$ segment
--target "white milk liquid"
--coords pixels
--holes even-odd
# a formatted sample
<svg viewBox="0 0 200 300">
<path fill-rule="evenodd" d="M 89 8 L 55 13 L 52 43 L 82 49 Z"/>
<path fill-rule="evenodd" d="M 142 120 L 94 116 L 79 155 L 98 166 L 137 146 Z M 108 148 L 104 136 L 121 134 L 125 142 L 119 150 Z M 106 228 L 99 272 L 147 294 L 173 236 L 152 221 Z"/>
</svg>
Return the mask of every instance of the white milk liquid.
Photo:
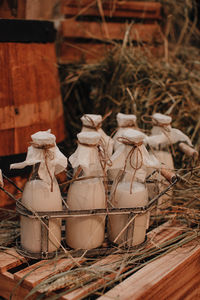
<svg viewBox="0 0 200 300">
<path fill-rule="evenodd" d="M 156 156 L 160 162 L 165 164 L 167 169 L 168 169 L 171 171 L 175 170 L 174 169 L 174 165 L 173 160 L 171 153 L 170 153 L 166 151 L 155 151 L 156 155 Z M 158 203 L 158 210 L 160 206 L 160 208 L 164 208 L 170 205 L 171 201 L 172 194 L 172 190 L 171 190 L 166 193 L 169 195 L 166 195 L 166 194 L 159 198 Z M 159 190 L 161 191 L 165 189 L 169 184 L 169 182 L 162 177 L 163 181 L 163 183 L 159 184 Z"/>
<path fill-rule="evenodd" d="M 22 199 L 22 203 L 25 204 L 28 209 L 36 211 L 62 211 L 62 203 L 61 196 L 58 184 L 55 178 L 53 184 L 53 192 L 51 192 L 51 188 L 48 184 L 41 180 L 33 180 L 26 183 L 23 193 Z M 29 251 L 34 253 L 41 252 L 41 224 L 40 220 L 35 219 L 31 219 L 27 217 L 21 216 L 20 220 L 21 228 L 21 243 L 24 248 Z M 53 219 L 49 221 L 49 234 L 48 251 L 51 252 L 56 251 L 60 247 L 61 237 L 61 219 Z"/>
<path fill-rule="evenodd" d="M 133 222 L 134 226 L 130 225 L 127 230 L 124 231 L 116 241 L 116 238 L 126 225 L 129 221 L 127 215 L 123 215 L 109 216 L 109 237 L 110 241 L 120 244 L 124 246 L 134 246 L 144 242 L 146 233 L 146 229 L 148 221 L 148 213 L 144 213 L 146 214 L 136 216 Z M 147 190 L 144 184 L 136 182 L 133 183 L 132 194 L 130 194 L 130 183 L 126 182 L 118 183 L 115 194 L 115 198 L 113 202 L 114 207 L 121 208 L 130 208 L 141 207 L 147 205 L 148 201 L 148 195 Z"/>
<path fill-rule="evenodd" d="M 89 216 L 87 217 L 74 217 L 66 219 L 66 241 L 68 245 L 72 248 L 77 249 L 92 249 L 101 246 L 104 240 L 105 224 L 105 216 Z M 101 179 L 95 178 L 96 179 L 91 179 L 74 182 L 69 188 L 68 197 L 67 201 L 69 209 L 73 210 L 96 209 L 101 208 L 105 208 L 105 189 L 103 183 Z"/>
</svg>

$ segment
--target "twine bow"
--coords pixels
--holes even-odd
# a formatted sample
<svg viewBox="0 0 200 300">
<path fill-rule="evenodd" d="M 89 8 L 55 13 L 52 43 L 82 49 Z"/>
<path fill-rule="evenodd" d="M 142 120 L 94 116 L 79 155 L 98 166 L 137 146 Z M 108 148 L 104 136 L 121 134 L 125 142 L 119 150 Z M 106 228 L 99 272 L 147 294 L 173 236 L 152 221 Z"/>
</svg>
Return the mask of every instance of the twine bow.
<svg viewBox="0 0 200 300">
<path fill-rule="evenodd" d="M 41 145 L 37 143 L 33 142 L 30 142 L 31 146 L 32 146 L 37 149 L 43 150 L 44 154 L 44 159 L 46 168 L 50 178 L 51 182 L 51 192 L 53 192 L 53 178 L 51 174 L 48 166 L 47 159 L 53 160 L 54 158 L 54 154 L 48 150 L 50 149 L 56 146 L 54 145 L 56 144 L 45 144 Z"/>
<path fill-rule="evenodd" d="M 135 177 L 136 171 L 140 169 L 142 167 L 143 163 L 143 156 L 140 147 L 143 143 L 143 142 L 136 143 L 132 141 L 127 138 L 123 137 L 118 137 L 117 139 L 119 142 L 132 147 L 127 156 L 125 160 L 124 168 L 122 174 L 122 175 L 125 173 L 127 165 L 128 160 L 131 167 L 134 171 L 131 179 L 130 190 L 130 194 L 132 194 L 132 190 L 133 182 Z M 133 165 L 133 163 L 132 159 L 135 152 L 136 152 L 136 165 Z M 140 163 L 139 160 L 139 155 L 140 157 Z M 118 180 L 118 182 L 117 184 L 120 182 Z M 115 186 L 117 187 L 117 185 Z"/>
</svg>

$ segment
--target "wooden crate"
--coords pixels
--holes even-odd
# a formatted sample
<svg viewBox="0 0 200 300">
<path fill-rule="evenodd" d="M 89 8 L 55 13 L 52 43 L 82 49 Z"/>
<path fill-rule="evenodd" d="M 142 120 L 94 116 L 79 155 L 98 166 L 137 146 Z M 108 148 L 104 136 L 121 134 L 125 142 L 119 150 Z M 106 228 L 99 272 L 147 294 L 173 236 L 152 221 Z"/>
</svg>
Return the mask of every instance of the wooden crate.
<svg viewBox="0 0 200 300">
<path fill-rule="evenodd" d="M 15 1 L 5 0 L 1 0 L 0 3 L 0 18 L 9 19 L 22 19 L 39 20 L 37 19 L 44 20 L 51 20 L 55 18 L 59 17 L 59 8 L 60 0 L 27 0 L 19 0 Z"/>
<path fill-rule="evenodd" d="M 65 16 L 65 20 L 61 24 L 60 32 L 62 41 L 59 48 L 59 63 L 66 63 L 76 61 L 81 61 L 92 62 L 97 61 L 103 57 L 113 46 L 113 41 L 120 43 L 123 41 L 128 24 L 128 23 L 133 22 L 130 32 L 131 41 L 135 44 L 140 44 L 141 48 L 147 48 L 152 51 L 157 55 L 162 55 L 163 51 L 163 42 L 160 25 L 158 23 L 161 18 L 161 7 L 160 3 L 152 2 L 122 1 L 103 1 L 81 0 L 71 1 L 73 0 L 62 0 L 62 12 Z"/>
<path fill-rule="evenodd" d="M 0 0 L 0 18 L 11 19 L 9 18 L 16 19 L 20 19 L 25 18 L 26 4 L 26 0 L 10 1 L 6 0 L 2 0 L 1 2 Z"/>
<path fill-rule="evenodd" d="M 149 299 L 153 300 L 162 299 L 199 299 L 200 293 L 200 279 L 199 274 L 200 252 L 200 245 L 196 239 L 181 247 L 151 262 L 136 272 L 99 298 L 100 299 Z M 34 287 L 45 279 L 60 272 L 65 271 L 74 266 L 77 262 L 82 266 L 86 263 L 94 266 L 99 267 L 116 262 L 122 254 L 112 254 L 104 257 L 93 263 L 93 262 L 85 257 L 76 257 L 74 262 L 69 258 L 59 258 L 55 261 L 47 264 L 46 261 L 35 262 L 28 260 L 21 256 L 13 249 L 0 253 L 0 295 L 8 300 L 11 293 L 14 299 L 23 299 L 29 292 Z M 58 299 L 82 299 L 91 295 L 97 290 L 102 288 L 104 284 L 115 278 L 116 273 L 108 272 L 106 276 L 92 282 L 88 276 L 83 276 L 83 286 L 82 286 L 68 293 L 69 287 L 62 289 L 63 295 Z M 149 232 L 148 237 L 148 242 L 146 247 L 153 248 L 159 243 L 167 241 L 181 233 L 185 229 L 176 223 L 168 222 Z M 128 269 L 123 267 L 118 270 L 118 275 L 124 272 Z M 27 299 L 35 299 L 40 293 L 39 293 Z M 49 296 L 56 295 L 56 292 L 51 292 Z"/>
</svg>

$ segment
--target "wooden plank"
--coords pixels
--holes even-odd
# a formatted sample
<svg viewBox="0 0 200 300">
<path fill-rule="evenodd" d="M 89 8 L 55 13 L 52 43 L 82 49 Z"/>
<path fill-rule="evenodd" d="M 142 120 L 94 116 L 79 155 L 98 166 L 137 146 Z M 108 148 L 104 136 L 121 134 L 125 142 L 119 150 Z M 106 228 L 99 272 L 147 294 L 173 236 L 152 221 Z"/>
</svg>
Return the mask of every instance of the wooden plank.
<svg viewBox="0 0 200 300">
<path fill-rule="evenodd" d="M 52 20 L 56 16 L 59 17 L 59 12 L 60 0 L 26 0 L 26 19 L 35 20 L 39 19 L 48 20 Z"/>
<path fill-rule="evenodd" d="M 87 43 L 82 43 L 74 41 L 69 40 L 62 43 L 60 47 L 59 59 L 59 63 L 78 62 L 84 61 L 85 62 L 94 62 L 99 60 L 104 57 L 108 51 L 112 48 L 112 45 L 108 44 L 98 44 L 91 41 Z"/>
<path fill-rule="evenodd" d="M 82 263 L 87 260 L 84 258 L 74 258 L 74 261 L 71 259 L 62 258 L 64 259 L 58 259 L 53 261 L 47 262 L 49 261 L 41 261 L 30 266 L 25 269 L 19 271 L 14 274 L 14 279 L 17 281 L 21 280 L 24 276 L 25 277 L 23 281 L 23 286 L 31 287 L 32 288 L 42 281 L 43 280 L 47 278 L 51 275 L 52 276 L 60 272 L 65 271 L 75 266 L 75 262 L 80 263 Z"/>
<path fill-rule="evenodd" d="M 21 18 L 21 19 L 25 18 L 25 12 L 26 4 L 26 0 L 23 0 L 13 1 L 13 4 L 11 0 L 10 2 L 10 6 L 9 3 L 8 5 L 9 1 L 4 0 L 0 2 L 0 18 L 9 19 L 16 19 Z"/>
<path fill-rule="evenodd" d="M 7 270 L 17 266 L 27 261 L 27 260 L 16 252 L 14 248 L 10 248 L 12 249 L 7 250 L 4 252 L 0 252 L 0 271 L 1 273 L 7 271 Z M 28 267 L 28 262 L 27 265 Z"/>
<path fill-rule="evenodd" d="M 182 226 L 177 224 L 176 226 L 172 226 L 173 222 L 169 221 L 155 229 L 150 232 L 149 231 L 148 238 L 149 242 L 145 248 L 149 248 L 154 247 L 157 243 L 161 243 L 171 239 L 176 236 L 181 232 L 182 232 L 183 228 Z M 60 299 L 71 300 L 76 300 L 81 299 L 87 295 L 91 292 L 97 289 L 103 288 L 103 285 L 111 280 L 115 278 L 116 274 L 115 272 L 105 276 L 104 278 L 101 278 L 91 283 L 87 284 L 87 282 L 80 288 L 77 289 L 61 297 L 63 298 Z M 93 265 L 102 265 L 104 261 L 106 266 L 109 262 L 112 266 L 112 263 L 116 262 L 122 258 L 122 255 L 111 255 L 105 259 Z M 120 269 L 117 273 L 119 275 L 128 269 L 132 267 L 130 265 L 128 268 L 126 267 Z M 109 259 L 110 256 L 110 261 Z"/>
<path fill-rule="evenodd" d="M 113 49 L 115 46 L 111 44 L 103 44 L 93 42 L 95 41 L 90 41 L 87 43 L 82 43 L 71 40 L 67 40 L 62 43 L 59 50 L 60 51 L 58 61 L 59 59 L 59 63 L 63 64 L 73 62 L 84 62 L 91 63 L 96 62 L 105 57 L 111 49 Z M 154 46 L 148 45 L 143 45 L 145 46 L 140 46 L 139 51 L 143 51 L 145 55 L 151 55 L 151 54 L 157 57 L 162 57 L 164 52 L 164 48 L 163 45 Z M 137 46 L 132 48 L 133 52 L 137 47 Z"/>
<path fill-rule="evenodd" d="M 0 86 L 2 86 L 0 93 L 0 144 L 5 144 L 0 149 L 0 156 L 4 156 L 26 152 L 28 143 L 30 140 L 30 135 L 39 130 L 46 130 L 51 128 L 52 132 L 56 134 L 57 142 L 63 141 L 65 137 L 64 128 L 64 122 L 62 101 L 60 93 L 60 86 L 56 61 L 55 47 L 53 43 L 0 43 L 0 65 L 2 66 L 0 70 Z M 22 135 L 24 138 L 20 139 Z"/>
<path fill-rule="evenodd" d="M 146 19 L 160 19 L 161 15 L 160 16 L 161 5 L 160 3 L 152 2 L 127 1 L 117 2 L 118 1 L 113 2 L 109 1 L 102 1 L 103 12 L 105 16 L 112 17 L 126 17 Z M 96 16 L 100 16 L 99 9 L 95 1 L 87 1 L 83 0 L 81 1 L 77 1 L 63 0 L 62 3 L 61 10 L 64 15 L 68 15 L 74 16 L 79 14 L 82 15 Z"/>
<path fill-rule="evenodd" d="M 147 248 L 154 246 L 155 246 L 159 243 L 162 243 L 174 238 L 175 237 L 183 231 L 184 227 L 175 221 L 171 220 L 168 221 L 147 233 L 147 235 L 149 242 L 149 246 L 147 243 Z"/>
<path fill-rule="evenodd" d="M 86 38 L 104 40 L 108 39 L 123 40 L 126 29 L 126 24 L 122 23 L 116 23 L 106 22 L 108 23 L 96 22 L 77 21 L 75 20 L 69 19 L 62 22 L 61 27 L 61 33 L 63 37 L 68 38 Z M 130 37 L 133 41 L 150 43 L 157 42 L 161 43 L 162 39 L 160 31 L 160 26 L 157 24 L 133 24 L 130 33 Z"/>
<path fill-rule="evenodd" d="M 104 9 L 103 12 L 104 12 L 104 16 L 111 18 L 130 18 L 139 19 L 158 20 L 162 18 L 156 13 L 149 11 L 138 11 L 122 10 L 117 10 L 111 11 L 113 10 Z M 65 9 L 63 10 L 66 17 L 77 16 L 93 16 L 97 17 L 101 16 L 100 13 L 97 8 L 89 8 L 86 10 L 75 7 L 65 7 Z"/>
<path fill-rule="evenodd" d="M 17 17 L 20 19 L 25 19 L 26 17 L 26 8 L 27 0 L 18 0 L 17 3 L 18 6 L 17 11 Z"/>
<path fill-rule="evenodd" d="M 78 300 L 83 298 L 91 292 L 91 293 L 96 289 L 101 287 L 102 286 L 106 283 L 115 278 L 116 274 L 114 273 L 113 273 L 106 275 L 106 276 L 86 285 L 82 285 L 84 286 L 72 292 L 65 295 L 60 298 L 62 300 Z M 122 268 L 120 273 L 124 271 Z"/>
<path fill-rule="evenodd" d="M 5 271 L 10 268 L 14 267 L 23 262 L 19 261 L 16 265 L 16 259 L 12 264 L 12 257 L 5 258 L 10 261 L 5 264 L 7 267 L 1 266 L 4 273 L 0 274 L 0 284 L 4 283 L 5 287 L 2 291 L 0 288 L 0 294 L 8 299 L 11 291 L 16 285 L 24 276 L 28 275 L 17 289 L 15 297 L 13 298 L 14 300 L 23 299 L 32 288 L 44 279 L 57 273 L 68 269 L 73 265 L 72 261 L 67 258 L 52 262 L 48 262 L 47 266 L 43 260 L 31 266 L 27 267 L 22 270 L 15 273 L 14 275 Z M 148 237 L 149 241 L 147 245 L 147 248 L 155 247 L 157 243 L 160 243 L 172 238 L 179 234 L 184 228 L 180 225 L 169 221 L 148 233 Z M 105 283 L 115 278 L 116 273 L 111 271 L 109 275 L 108 273 L 104 278 L 100 278 L 93 282 L 90 282 L 90 276 L 86 273 L 83 277 L 84 286 L 72 292 L 67 294 L 59 299 L 79 299 L 99 288 L 103 287 Z M 112 271 L 112 265 L 118 261 L 120 262 L 123 257 L 123 254 L 114 254 L 100 259 L 92 265 L 90 265 L 99 269 L 105 266 L 109 269 L 109 264 Z M 5 260 L 4 259 L 4 253 L 0 254 L 0 259 L 2 257 L 1 261 Z M 124 272 L 128 268 L 126 267 L 120 270 L 120 273 Z M 38 269 L 34 271 L 35 267 L 38 267 Z M 85 258 L 82 259 L 81 262 L 85 260 Z M 13 249 L 8 251 L 14 251 Z M 78 261 L 81 258 L 77 258 Z M 129 268 L 132 266 L 127 267 Z"/>
<path fill-rule="evenodd" d="M 99 279 L 94 282 L 87 284 L 87 281 L 90 280 L 90 276 L 88 275 L 85 276 L 85 281 L 82 287 L 75 290 L 75 291 L 68 293 L 65 295 L 61 297 L 61 299 L 72 300 L 79 299 L 85 296 L 90 291 L 92 292 L 95 288 L 101 286 L 101 285 L 115 277 L 116 275 L 115 273 L 111 273 L 104 277 Z M 109 255 L 108 257 L 104 258 L 93 264 L 94 269 L 96 266 L 97 268 L 106 265 L 109 270 L 109 265 L 111 265 L 121 259 L 121 255 Z M 120 271 L 122 272 L 125 270 L 123 269 Z"/>
<path fill-rule="evenodd" d="M 200 246 L 195 239 L 191 242 L 154 261 L 146 266 L 102 296 L 98 298 L 99 300 L 122 299 L 120 300 L 131 299 L 143 299 L 147 300 L 166 299 L 199 299 L 200 291 L 199 262 L 200 264 Z M 192 290 L 194 298 L 189 294 Z"/>
<path fill-rule="evenodd" d="M 7 273 L 9 272 L 3 272 L 5 273 L 0 273 L 0 296 L 5 298 L 6 299 L 10 299 L 11 293 L 12 295 L 12 300 L 20 300 L 24 299 L 27 294 L 29 293 L 29 289 L 27 289 L 21 286 L 17 286 L 17 282 L 14 281 L 13 276 L 14 275 Z M 31 299 L 30 300 L 36 299 L 36 296 L 40 295 L 37 293 L 34 295 L 27 299 Z"/>
</svg>

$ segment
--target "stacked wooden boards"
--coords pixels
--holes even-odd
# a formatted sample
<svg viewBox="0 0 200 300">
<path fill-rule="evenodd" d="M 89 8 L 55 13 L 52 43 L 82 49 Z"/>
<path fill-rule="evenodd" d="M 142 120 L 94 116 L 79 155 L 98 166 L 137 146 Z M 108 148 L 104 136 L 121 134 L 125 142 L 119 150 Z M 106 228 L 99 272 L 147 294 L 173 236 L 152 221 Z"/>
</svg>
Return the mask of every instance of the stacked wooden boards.
<svg viewBox="0 0 200 300">
<path fill-rule="evenodd" d="M 64 139 L 64 129 L 62 101 L 60 91 L 60 86 L 57 69 L 55 50 L 54 45 L 55 33 L 52 22 L 40 21 L 6 20 L 2 19 L 0 22 L 1 35 L 0 33 L 0 84 L 1 88 L 0 95 L 0 156 L 4 156 L 22 153 L 26 152 L 28 144 L 30 140 L 30 135 L 40 130 L 46 130 L 51 128 L 52 132 L 56 134 L 58 143 Z"/>
<path fill-rule="evenodd" d="M 153 260 L 148 264 L 124 280 L 99 298 L 102 299 L 149 299 L 153 300 L 162 299 L 199 299 L 200 293 L 199 262 L 200 264 L 200 245 L 196 239 L 181 247 Z M 13 300 L 22 299 L 37 285 L 51 276 L 68 270 L 72 268 L 78 268 L 75 263 L 79 263 L 81 267 L 92 265 L 99 268 L 111 265 L 121 259 L 123 254 L 114 254 L 94 260 L 88 259 L 85 257 L 77 257 L 73 260 L 70 258 L 59 258 L 49 264 L 45 261 L 34 262 L 28 260 L 16 253 L 14 248 L 0 253 L 0 295 L 8 299 L 11 294 Z M 108 271 L 105 276 L 92 281 L 88 274 L 82 275 L 82 286 L 70 291 L 77 278 L 73 278 L 72 283 L 69 279 L 60 291 L 64 292 L 58 299 L 88 299 L 89 295 L 94 295 L 95 290 L 102 290 L 103 286 L 118 275 L 122 274 L 128 270 L 121 265 L 117 272 Z M 147 243 L 146 248 L 151 249 L 174 238 L 184 231 L 183 227 L 176 223 L 168 222 L 149 232 L 148 237 L 149 242 Z M 59 292 L 50 292 L 49 296 L 55 295 Z M 34 296 L 27 299 L 36 299 L 36 294 Z M 79 271 L 77 276 L 81 277 Z M 38 291 L 38 295 L 43 291 Z"/>
<path fill-rule="evenodd" d="M 60 90 L 60 84 L 58 75 L 57 64 L 55 49 L 55 41 L 56 33 L 52 22 L 46 21 L 37 21 L 6 19 L 0 19 L 0 146 L 0 167 L 5 174 L 9 177 L 17 176 L 16 172 L 10 172 L 10 164 L 25 159 L 21 155 L 26 152 L 29 145 L 31 135 L 38 131 L 51 129 L 56 136 L 58 143 L 65 139 L 65 126 L 62 100 Z M 8 206 L 12 203 L 1 190 L 0 193 L 0 207 Z M 14 190 L 5 182 L 5 188 L 12 192 Z M 14 179 L 22 187 L 22 181 L 19 177 Z M 18 175 L 22 175 L 21 171 Z"/>
<path fill-rule="evenodd" d="M 97 61 L 106 55 L 104 54 L 116 43 L 122 43 L 127 32 L 129 31 L 129 39 L 132 45 L 138 44 L 142 47 L 145 47 L 154 52 L 156 55 L 161 54 L 163 47 L 163 42 L 161 30 L 159 23 L 161 19 L 161 7 L 160 3 L 156 2 L 126 1 L 112 1 L 76 0 L 62 0 L 62 12 L 65 17 L 61 24 L 61 43 L 59 51 L 59 59 L 60 63 L 77 62 L 83 61 L 88 63 Z"/>
</svg>

